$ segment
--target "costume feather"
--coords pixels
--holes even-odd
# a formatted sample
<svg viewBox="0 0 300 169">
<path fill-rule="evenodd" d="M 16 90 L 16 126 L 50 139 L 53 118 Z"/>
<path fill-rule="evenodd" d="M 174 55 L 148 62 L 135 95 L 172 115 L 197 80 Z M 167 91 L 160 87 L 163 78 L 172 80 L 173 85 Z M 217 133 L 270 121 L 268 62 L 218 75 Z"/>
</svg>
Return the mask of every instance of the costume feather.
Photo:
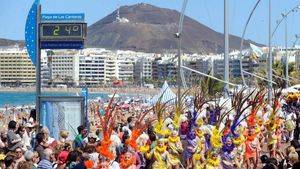
<svg viewBox="0 0 300 169">
<path fill-rule="evenodd" d="M 107 107 L 105 110 L 105 114 L 101 117 L 99 114 L 100 122 L 100 123 L 102 127 L 103 134 L 103 138 L 100 143 L 100 147 L 99 145 L 96 149 L 98 153 L 110 159 L 111 160 L 113 160 L 114 156 L 114 155 L 109 149 L 110 146 L 112 142 L 110 139 L 115 121 L 116 116 L 115 111 L 116 106 L 114 105 L 113 104 L 115 93 L 114 94 L 112 98 L 111 98 Z"/>
</svg>

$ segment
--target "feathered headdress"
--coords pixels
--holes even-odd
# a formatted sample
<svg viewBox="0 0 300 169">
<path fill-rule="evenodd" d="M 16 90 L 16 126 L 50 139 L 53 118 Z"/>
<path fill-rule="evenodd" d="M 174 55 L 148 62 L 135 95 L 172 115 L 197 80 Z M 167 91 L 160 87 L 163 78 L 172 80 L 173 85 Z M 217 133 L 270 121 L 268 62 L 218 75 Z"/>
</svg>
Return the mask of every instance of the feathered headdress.
<svg viewBox="0 0 300 169">
<path fill-rule="evenodd" d="M 110 139 L 115 122 L 116 115 L 115 112 L 116 105 L 113 104 L 115 93 L 112 98 L 111 98 L 107 107 L 105 110 L 105 112 L 104 116 L 100 116 L 99 114 L 100 121 L 102 128 L 103 134 L 103 138 L 100 143 L 102 143 L 96 149 L 99 154 L 103 156 L 112 160 L 114 159 L 114 155 L 110 150 L 109 148 L 112 142 Z"/>
<path fill-rule="evenodd" d="M 189 120 L 188 132 L 191 132 L 194 127 L 200 128 L 203 124 L 203 120 L 202 119 L 198 119 L 199 113 L 197 113 L 203 111 L 203 106 L 209 102 L 210 100 L 205 96 L 205 92 L 204 92 L 201 90 L 196 90 L 199 92 L 195 93 L 194 104 L 194 108 L 193 112 L 191 112 Z"/>
<path fill-rule="evenodd" d="M 211 138 L 206 138 L 206 142 L 208 146 L 208 149 L 220 149 L 222 146 L 222 131 L 220 131 L 220 124 L 222 123 L 223 119 L 227 117 L 229 114 L 231 110 L 228 111 L 223 113 L 218 120 L 215 126 L 213 126 L 212 131 L 210 137 Z M 218 105 L 221 103 L 216 103 L 216 107 L 221 110 L 225 108 L 226 102 L 222 103 L 224 104 Z"/>
<path fill-rule="evenodd" d="M 280 106 L 280 100 L 281 90 L 277 91 L 279 92 L 275 92 L 274 96 L 274 100 L 273 102 L 271 114 L 270 113 L 269 119 L 266 126 L 269 131 L 275 131 L 278 125 L 278 123 L 276 123 L 276 117 L 277 113 L 280 108 L 281 104 Z"/>
<path fill-rule="evenodd" d="M 235 115 L 231 126 L 230 129 L 233 136 L 234 137 L 238 137 L 240 136 L 236 133 L 236 129 L 243 120 L 245 120 L 246 116 L 241 119 L 241 118 L 244 113 L 251 105 L 252 104 L 247 104 L 247 102 L 250 98 L 254 92 L 254 91 L 251 92 L 247 94 L 243 94 L 245 93 L 245 89 L 243 89 L 233 95 L 232 102 L 232 106 L 235 112 Z M 255 124 L 255 121 L 252 121 L 255 119 L 251 119 L 249 122 L 252 124 Z"/>
<path fill-rule="evenodd" d="M 217 127 L 213 127 L 211 136 L 210 137 L 210 144 L 212 148 L 216 149 L 220 149 L 222 146 L 222 135 L 218 128 Z"/>
<path fill-rule="evenodd" d="M 136 142 L 139 136 L 147 129 L 149 124 L 150 124 L 155 120 L 153 119 L 149 119 L 148 121 L 144 121 L 147 114 L 153 109 L 150 109 L 140 114 L 139 115 L 136 121 L 131 135 L 129 139 L 126 140 L 126 144 L 135 150 L 138 150 L 139 146 L 138 148 L 137 142 Z"/>
<path fill-rule="evenodd" d="M 180 116 L 183 111 L 184 111 L 185 107 L 185 103 L 187 94 L 188 94 L 189 90 L 187 90 L 181 95 L 181 99 L 179 100 L 178 98 L 175 105 L 175 115 L 173 120 L 173 124 L 175 128 L 175 129 L 179 129 L 180 123 Z"/>
<path fill-rule="evenodd" d="M 156 104 L 154 105 L 152 109 L 154 114 L 156 114 L 157 118 L 157 121 L 155 125 L 154 126 L 154 132 L 159 135 L 164 136 L 169 134 L 169 131 L 163 129 L 164 116 L 164 112 L 165 113 L 168 106 L 168 103 L 170 102 L 162 103 L 161 99 L 162 101 L 162 95 L 158 100 Z"/>
</svg>

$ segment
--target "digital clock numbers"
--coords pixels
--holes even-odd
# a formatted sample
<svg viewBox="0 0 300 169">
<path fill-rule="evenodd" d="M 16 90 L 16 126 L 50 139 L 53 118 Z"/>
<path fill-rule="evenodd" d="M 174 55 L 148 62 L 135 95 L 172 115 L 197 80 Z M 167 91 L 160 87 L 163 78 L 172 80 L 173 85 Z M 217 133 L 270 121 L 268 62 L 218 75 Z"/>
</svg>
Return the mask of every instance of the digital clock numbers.
<svg viewBox="0 0 300 169">
<path fill-rule="evenodd" d="M 86 28 L 86 24 L 84 23 L 43 23 L 40 28 L 41 28 L 41 33 L 40 35 L 41 39 L 65 39 L 63 38 L 81 39 L 85 37 Z"/>
</svg>

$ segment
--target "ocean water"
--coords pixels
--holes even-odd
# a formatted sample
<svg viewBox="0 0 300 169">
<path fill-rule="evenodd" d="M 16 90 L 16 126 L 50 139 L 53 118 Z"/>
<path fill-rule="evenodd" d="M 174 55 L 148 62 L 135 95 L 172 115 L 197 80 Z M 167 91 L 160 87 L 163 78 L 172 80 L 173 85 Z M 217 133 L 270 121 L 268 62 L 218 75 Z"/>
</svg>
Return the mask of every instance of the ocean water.
<svg viewBox="0 0 300 169">
<path fill-rule="evenodd" d="M 8 107 L 15 106 L 30 105 L 34 105 L 36 97 L 35 92 L 0 92 L 0 108 L 2 108 L 6 105 L 10 106 Z M 78 95 L 76 93 L 58 92 L 46 92 L 42 94 L 48 96 L 74 96 Z M 95 99 L 97 98 L 106 99 L 108 98 L 108 94 L 104 93 L 89 93 L 89 99 Z"/>
</svg>

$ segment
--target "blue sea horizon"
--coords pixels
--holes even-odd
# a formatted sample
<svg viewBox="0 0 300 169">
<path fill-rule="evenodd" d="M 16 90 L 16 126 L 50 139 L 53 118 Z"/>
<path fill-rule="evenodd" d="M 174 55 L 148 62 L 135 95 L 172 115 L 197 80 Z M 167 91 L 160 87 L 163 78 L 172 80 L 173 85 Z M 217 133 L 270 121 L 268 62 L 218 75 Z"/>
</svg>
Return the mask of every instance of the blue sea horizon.
<svg viewBox="0 0 300 169">
<path fill-rule="evenodd" d="M 15 106 L 31 105 L 35 105 L 35 100 L 36 95 L 35 92 L 13 92 L 10 91 L 6 92 L 0 92 L 0 108 L 4 108 L 5 106 L 6 105 L 10 107 Z M 65 92 L 43 92 L 43 95 L 48 96 L 75 96 L 79 95 L 77 93 Z M 89 93 L 89 99 L 97 99 L 95 98 L 107 99 L 108 97 L 108 93 Z"/>
</svg>

